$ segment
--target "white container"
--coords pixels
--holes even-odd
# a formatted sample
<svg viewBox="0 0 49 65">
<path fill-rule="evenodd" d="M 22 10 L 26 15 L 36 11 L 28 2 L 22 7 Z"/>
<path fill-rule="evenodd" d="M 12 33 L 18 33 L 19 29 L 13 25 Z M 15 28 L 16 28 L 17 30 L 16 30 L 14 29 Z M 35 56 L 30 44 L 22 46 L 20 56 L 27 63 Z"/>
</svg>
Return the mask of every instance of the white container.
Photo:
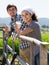
<svg viewBox="0 0 49 65">
<path fill-rule="evenodd" d="M 16 21 L 17 28 L 20 28 L 21 26 L 21 22 L 20 21 Z"/>
<path fill-rule="evenodd" d="M 9 32 L 11 29 L 10 25 L 6 25 L 8 29 Z"/>
</svg>

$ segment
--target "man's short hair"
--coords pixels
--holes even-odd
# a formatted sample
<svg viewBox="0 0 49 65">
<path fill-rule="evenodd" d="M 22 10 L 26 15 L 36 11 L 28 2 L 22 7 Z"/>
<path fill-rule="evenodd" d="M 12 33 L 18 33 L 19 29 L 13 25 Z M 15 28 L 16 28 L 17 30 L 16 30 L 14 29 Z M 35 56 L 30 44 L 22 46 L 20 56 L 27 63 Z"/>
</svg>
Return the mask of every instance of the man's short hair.
<svg viewBox="0 0 49 65">
<path fill-rule="evenodd" d="M 15 7 L 16 11 L 17 9 L 17 7 L 16 6 L 12 4 L 13 5 L 9 4 L 6 9 L 7 9 L 7 12 L 9 8 L 14 7 Z"/>
</svg>

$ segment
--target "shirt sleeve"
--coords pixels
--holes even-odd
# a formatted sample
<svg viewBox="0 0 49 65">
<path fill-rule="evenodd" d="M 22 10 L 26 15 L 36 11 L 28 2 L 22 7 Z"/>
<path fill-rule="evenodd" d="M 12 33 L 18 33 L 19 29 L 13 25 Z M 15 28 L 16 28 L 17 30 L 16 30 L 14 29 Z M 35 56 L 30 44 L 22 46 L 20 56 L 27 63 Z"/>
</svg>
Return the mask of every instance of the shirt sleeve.
<svg viewBox="0 0 49 65">
<path fill-rule="evenodd" d="M 40 28 L 38 23 L 34 22 L 36 23 L 32 23 L 29 25 L 29 29 L 30 28 L 34 30 L 38 30 Z"/>
</svg>

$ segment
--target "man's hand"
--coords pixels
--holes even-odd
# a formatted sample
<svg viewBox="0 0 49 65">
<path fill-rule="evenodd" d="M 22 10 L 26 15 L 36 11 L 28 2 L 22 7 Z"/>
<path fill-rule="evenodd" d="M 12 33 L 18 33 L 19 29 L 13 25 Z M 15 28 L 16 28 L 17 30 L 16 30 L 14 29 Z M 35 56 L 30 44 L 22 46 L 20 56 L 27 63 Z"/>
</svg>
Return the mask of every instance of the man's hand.
<svg viewBox="0 0 49 65">
<path fill-rule="evenodd" d="M 9 29 L 6 25 L 5 30 L 5 34 L 8 35 Z"/>
</svg>

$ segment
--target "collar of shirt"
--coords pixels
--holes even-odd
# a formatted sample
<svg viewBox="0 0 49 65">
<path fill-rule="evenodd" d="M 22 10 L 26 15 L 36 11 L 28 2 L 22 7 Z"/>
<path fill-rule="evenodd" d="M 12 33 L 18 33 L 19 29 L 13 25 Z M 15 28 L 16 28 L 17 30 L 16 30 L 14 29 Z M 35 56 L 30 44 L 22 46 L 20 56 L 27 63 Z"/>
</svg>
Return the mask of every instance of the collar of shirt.
<svg viewBox="0 0 49 65">
<path fill-rule="evenodd" d="M 18 14 L 17 16 L 17 13 L 14 19 L 11 18 L 11 22 L 16 22 Z"/>
</svg>

